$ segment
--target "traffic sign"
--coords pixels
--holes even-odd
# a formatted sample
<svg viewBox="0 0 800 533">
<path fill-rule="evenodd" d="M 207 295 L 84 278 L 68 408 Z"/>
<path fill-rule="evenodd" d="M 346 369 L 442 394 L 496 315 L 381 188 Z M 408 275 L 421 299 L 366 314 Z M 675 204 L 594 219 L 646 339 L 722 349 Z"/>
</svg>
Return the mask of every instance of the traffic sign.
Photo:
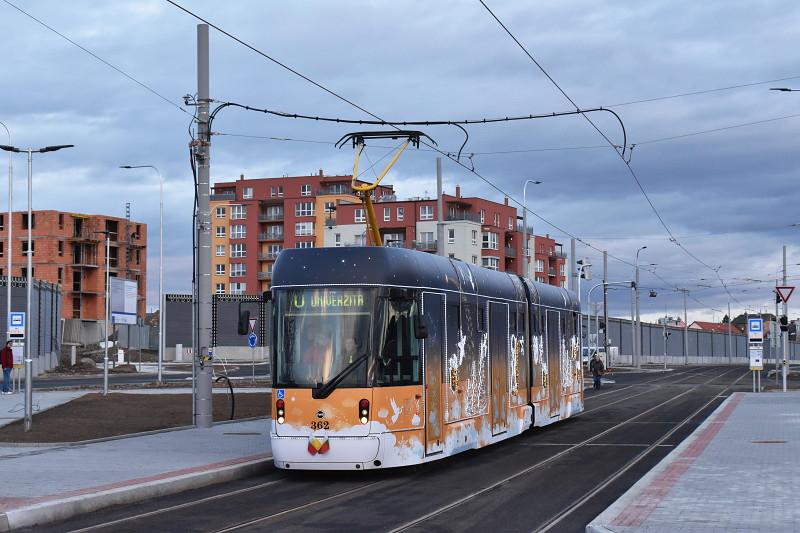
<svg viewBox="0 0 800 533">
<path fill-rule="evenodd" d="M 249 331 L 251 334 L 255 333 L 257 319 L 255 318 L 249 318 Z"/>
<path fill-rule="evenodd" d="M 776 291 L 781 300 L 785 303 L 787 303 L 793 292 L 795 288 L 794 286 L 776 286 Z"/>
<path fill-rule="evenodd" d="M 750 341 L 758 341 L 763 340 L 763 318 L 748 318 L 748 337 Z"/>
<path fill-rule="evenodd" d="M 8 315 L 8 335 L 10 339 L 25 339 L 25 333 L 26 317 L 25 312 L 10 312 Z"/>
<path fill-rule="evenodd" d="M 250 348 L 255 348 L 257 344 L 257 335 L 254 333 L 250 333 L 248 336 L 248 344 Z"/>
</svg>

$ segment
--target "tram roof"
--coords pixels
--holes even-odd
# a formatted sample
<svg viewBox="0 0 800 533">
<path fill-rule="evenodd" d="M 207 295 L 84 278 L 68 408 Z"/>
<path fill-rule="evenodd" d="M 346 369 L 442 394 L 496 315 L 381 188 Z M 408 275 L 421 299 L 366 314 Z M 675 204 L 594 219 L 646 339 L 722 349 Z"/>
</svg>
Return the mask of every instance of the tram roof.
<svg viewBox="0 0 800 533">
<path fill-rule="evenodd" d="M 368 285 L 414 287 L 451 290 L 512 300 L 524 300 L 523 277 L 496 271 L 460 261 L 428 253 L 401 248 L 387 247 L 325 247 L 321 248 L 291 249 L 281 251 L 273 267 L 272 287 L 311 285 Z M 577 300 L 574 294 L 565 289 L 527 280 L 524 280 L 535 301 L 553 307 L 577 309 Z"/>
</svg>

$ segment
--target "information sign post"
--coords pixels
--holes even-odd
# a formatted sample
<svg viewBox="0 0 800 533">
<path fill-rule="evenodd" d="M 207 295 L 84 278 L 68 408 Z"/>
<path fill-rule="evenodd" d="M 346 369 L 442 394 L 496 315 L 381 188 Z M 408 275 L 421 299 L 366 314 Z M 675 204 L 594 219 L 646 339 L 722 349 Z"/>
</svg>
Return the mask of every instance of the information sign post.
<svg viewBox="0 0 800 533">
<path fill-rule="evenodd" d="M 252 382 L 255 383 L 255 348 L 257 344 L 258 340 L 257 336 L 255 332 L 256 326 L 256 318 L 249 318 L 249 327 L 248 344 L 251 350 L 252 368 Z"/>
<path fill-rule="evenodd" d="M 760 392 L 761 388 L 760 378 L 763 367 L 763 318 L 748 318 L 748 351 L 750 358 L 750 369 L 753 373 L 753 392 Z"/>
</svg>

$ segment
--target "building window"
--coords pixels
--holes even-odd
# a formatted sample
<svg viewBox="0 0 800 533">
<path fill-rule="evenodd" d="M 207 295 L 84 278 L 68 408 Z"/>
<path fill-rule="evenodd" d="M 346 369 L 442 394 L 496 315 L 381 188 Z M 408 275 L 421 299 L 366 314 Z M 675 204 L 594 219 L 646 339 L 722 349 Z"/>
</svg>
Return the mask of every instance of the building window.
<svg viewBox="0 0 800 533">
<path fill-rule="evenodd" d="M 215 265 L 216 271 L 215 269 L 216 275 L 225 275 L 226 271 L 225 264 L 217 264 Z"/>
<path fill-rule="evenodd" d="M 221 207 L 216 207 L 215 211 L 216 215 L 216 218 L 220 219 L 224 219 L 226 216 L 226 209 L 227 208 L 219 206 Z"/>
<path fill-rule="evenodd" d="M 454 244 L 455 242 L 455 229 L 448 229 L 448 243 L 450 244 Z"/>
<path fill-rule="evenodd" d="M 215 293 L 219 295 L 224 295 L 225 293 L 225 284 L 223 283 L 217 283 Z"/>
<path fill-rule="evenodd" d="M 58 248 L 57 250 L 58 256 L 63 256 L 64 254 L 64 245 L 63 241 L 59 241 L 58 244 Z"/>
<path fill-rule="evenodd" d="M 28 229 L 28 217 L 27 213 L 23 213 L 25 214 L 22 214 L 22 229 Z M 35 229 L 35 213 L 31 215 L 31 229 Z"/>
<path fill-rule="evenodd" d="M 357 223 L 362 223 L 366 221 L 365 214 L 365 210 L 362 208 L 358 208 L 354 210 L 354 221 Z"/>
<path fill-rule="evenodd" d="M 243 199 L 252 199 L 253 197 L 253 188 L 251 187 L 244 187 L 243 190 L 243 196 L 242 194 Z"/>
<path fill-rule="evenodd" d="M 226 231 L 225 226 L 216 226 L 215 231 L 215 236 L 218 238 L 224 238 L 226 235 Z"/>
<path fill-rule="evenodd" d="M 305 185 L 301 185 L 301 196 L 311 196 L 311 185 L 309 184 L 303 184 Z"/>
<path fill-rule="evenodd" d="M 419 242 L 425 245 L 432 245 L 435 243 L 434 232 L 419 232 Z"/>
<path fill-rule="evenodd" d="M 241 220 L 246 218 L 246 212 L 247 214 L 246 206 L 242 205 L 233 205 L 231 208 L 231 219 L 237 220 Z"/>
<path fill-rule="evenodd" d="M 22 255 L 27 256 L 28 254 L 29 242 L 27 241 L 22 241 L 21 244 Z M 35 242 L 30 242 L 30 254 L 31 256 L 35 256 Z"/>
<path fill-rule="evenodd" d="M 544 261 L 540 259 L 536 259 L 535 264 L 535 271 L 538 272 L 544 272 Z"/>
<path fill-rule="evenodd" d="M 4 225 L 5 227 L 4 220 L 4 216 L 6 215 L 0 214 L 0 230 L 4 230 Z"/>
<path fill-rule="evenodd" d="M 474 255 L 472 255 L 472 262 L 473 264 L 477 264 L 478 260 L 478 256 Z"/>
<path fill-rule="evenodd" d="M 312 248 L 314 247 L 314 242 L 312 241 L 302 241 L 300 242 L 296 242 L 295 247 L 295 248 L 299 249 Z"/>
<path fill-rule="evenodd" d="M 58 223 L 59 229 L 64 229 L 64 214 L 62 213 L 61 212 L 58 216 Z"/>
<path fill-rule="evenodd" d="M 472 230 L 472 235 L 471 242 L 473 246 L 476 246 L 477 244 L 477 230 Z"/>
<path fill-rule="evenodd" d="M 281 245 L 271 244 L 268 248 L 268 257 L 269 259 L 273 259 L 277 258 L 278 254 L 283 250 L 283 246 Z"/>
<path fill-rule="evenodd" d="M 314 233 L 314 222 L 300 222 L 295 224 L 295 236 L 312 236 Z"/>
<path fill-rule="evenodd" d="M 337 247 L 341 247 L 342 245 L 342 241 L 341 234 L 339 233 L 334 234 L 335 240 L 334 246 Z"/>
<path fill-rule="evenodd" d="M 560 287 L 562 288 L 566 288 L 566 282 L 562 280 L 560 283 Z"/>
<path fill-rule="evenodd" d="M 365 246 L 366 244 L 366 235 L 364 234 L 354 235 L 354 242 L 355 246 Z"/>
<path fill-rule="evenodd" d="M 299 217 L 304 216 L 314 216 L 314 202 L 300 202 L 295 204 L 295 216 Z"/>
<path fill-rule="evenodd" d="M 387 207 L 383 207 L 383 217 L 384 221 L 391 221 L 391 208 Z"/>
<path fill-rule="evenodd" d="M 61 267 L 60 266 L 57 270 L 57 282 L 60 284 L 64 283 L 63 282 L 63 268 Z"/>
<path fill-rule="evenodd" d="M 429 205 L 420 206 L 420 220 L 433 220 L 433 206 Z"/>
<path fill-rule="evenodd" d="M 489 269 L 495 270 L 499 270 L 499 258 L 495 257 L 482 257 L 482 266 Z"/>
<path fill-rule="evenodd" d="M 508 217 L 508 228 L 509 230 L 513 230 L 514 228 L 513 221 L 513 217 L 509 216 L 511 217 Z"/>
<path fill-rule="evenodd" d="M 239 258 L 246 257 L 246 244 L 242 243 L 238 243 L 234 244 L 231 244 L 231 258 Z"/>
<path fill-rule="evenodd" d="M 246 274 L 246 265 L 243 263 L 232 263 L 231 266 L 230 277 L 244 277 Z"/>
<path fill-rule="evenodd" d="M 485 223 L 485 210 L 483 209 L 481 209 L 479 214 L 480 218 L 480 223 L 483 224 Z"/>
<path fill-rule="evenodd" d="M 483 232 L 482 248 L 487 249 L 498 250 L 498 234 L 491 232 Z"/>
<path fill-rule="evenodd" d="M 284 193 L 283 186 L 274 186 L 270 188 L 270 196 L 273 197 L 283 197 Z"/>
<path fill-rule="evenodd" d="M 405 233 L 399 232 L 401 233 L 391 233 L 385 234 L 383 240 L 385 246 L 401 248 L 405 247 Z"/>
<path fill-rule="evenodd" d="M 27 276 L 27 268 L 23 267 L 20 269 L 21 273 L 21 277 L 26 278 Z M 31 278 L 35 278 L 35 268 L 32 268 L 31 271 Z"/>
<path fill-rule="evenodd" d="M 398 207 L 397 210 L 397 220 L 399 221 L 403 221 L 404 219 L 404 207 Z"/>
<path fill-rule="evenodd" d="M 536 276 L 535 281 L 540 283 L 544 283 L 545 282 L 544 278 L 540 276 Z"/>
<path fill-rule="evenodd" d="M 221 257 L 225 256 L 225 249 L 224 245 L 216 245 L 216 256 Z"/>
<path fill-rule="evenodd" d="M 246 238 L 246 225 L 231 225 L 231 232 L 230 239 L 242 239 Z"/>
<path fill-rule="evenodd" d="M 0 241 L 0 257 L 3 257 L 4 255 L 4 241 Z"/>
<path fill-rule="evenodd" d="M 230 294 L 235 295 L 241 295 L 245 293 L 246 289 L 246 283 L 231 283 L 230 286 Z"/>
<path fill-rule="evenodd" d="M 565 264 L 562 263 L 560 266 L 560 274 L 561 276 L 565 276 Z"/>
<path fill-rule="evenodd" d="M 328 201 L 324 203 L 324 210 L 326 214 L 332 214 L 335 210 L 335 202 L 329 201 Z"/>
<path fill-rule="evenodd" d="M 500 225 L 500 215 L 497 213 L 496 212 L 493 216 L 493 218 L 494 226 L 499 227 Z"/>
</svg>

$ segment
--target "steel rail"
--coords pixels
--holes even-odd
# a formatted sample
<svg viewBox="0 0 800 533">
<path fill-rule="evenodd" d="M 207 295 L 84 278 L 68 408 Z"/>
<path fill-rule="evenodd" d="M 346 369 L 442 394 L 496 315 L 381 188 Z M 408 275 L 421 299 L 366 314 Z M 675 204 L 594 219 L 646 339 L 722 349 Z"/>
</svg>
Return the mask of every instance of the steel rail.
<svg viewBox="0 0 800 533">
<path fill-rule="evenodd" d="M 493 483 L 488 486 L 473 492 L 450 503 L 390 530 L 389 533 L 397 533 L 407 530 L 464 504 L 476 497 L 491 491 L 511 481 L 558 460 L 570 453 L 581 448 L 622 427 L 692 392 L 707 383 L 700 383 L 636 415 L 574 445 L 546 459 L 540 461 L 518 472 Z M 713 376 L 712 380 L 719 376 Z"/>
</svg>

